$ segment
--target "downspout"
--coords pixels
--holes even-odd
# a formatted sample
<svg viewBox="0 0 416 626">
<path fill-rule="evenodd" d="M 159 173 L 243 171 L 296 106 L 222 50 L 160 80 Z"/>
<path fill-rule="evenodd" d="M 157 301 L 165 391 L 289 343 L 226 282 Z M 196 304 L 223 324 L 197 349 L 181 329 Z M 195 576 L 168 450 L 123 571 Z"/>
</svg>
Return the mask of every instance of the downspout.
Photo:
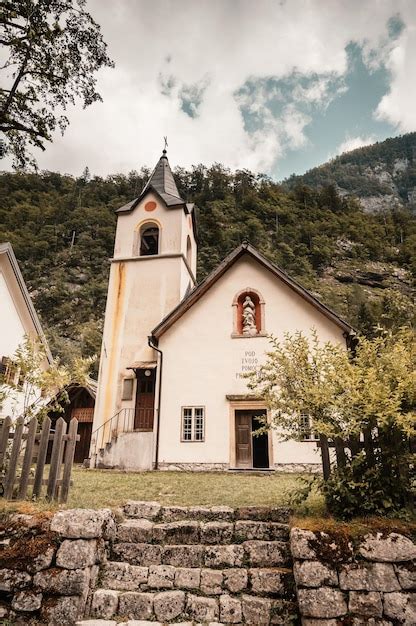
<svg viewBox="0 0 416 626">
<path fill-rule="evenodd" d="M 161 395 L 162 377 L 163 357 L 163 353 L 157 346 L 154 342 L 157 340 L 152 336 L 148 336 L 148 345 L 157 352 L 159 353 L 160 357 L 160 364 L 159 373 L 158 380 L 159 378 L 158 399 L 158 409 L 157 422 L 156 435 L 155 458 L 155 464 L 154 469 L 158 470 L 159 454 L 159 444 L 160 426 L 161 404 Z"/>
</svg>

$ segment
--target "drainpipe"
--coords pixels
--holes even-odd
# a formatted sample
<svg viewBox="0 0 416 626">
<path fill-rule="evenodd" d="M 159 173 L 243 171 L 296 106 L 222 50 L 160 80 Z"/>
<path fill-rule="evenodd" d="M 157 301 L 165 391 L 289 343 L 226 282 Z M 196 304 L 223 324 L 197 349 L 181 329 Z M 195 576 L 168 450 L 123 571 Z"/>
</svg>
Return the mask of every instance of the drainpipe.
<svg viewBox="0 0 416 626">
<path fill-rule="evenodd" d="M 158 470 L 159 450 L 159 442 L 160 426 L 161 404 L 161 392 L 162 378 L 163 356 L 163 352 L 157 347 L 156 340 L 153 336 L 148 336 L 148 345 L 157 352 L 159 353 L 160 357 L 160 364 L 159 373 L 158 380 L 159 378 L 158 401 L 158 411 L 157 422 L 156 435 L 155 458 L 155 464 L 154 469 Z"/>
</svg>

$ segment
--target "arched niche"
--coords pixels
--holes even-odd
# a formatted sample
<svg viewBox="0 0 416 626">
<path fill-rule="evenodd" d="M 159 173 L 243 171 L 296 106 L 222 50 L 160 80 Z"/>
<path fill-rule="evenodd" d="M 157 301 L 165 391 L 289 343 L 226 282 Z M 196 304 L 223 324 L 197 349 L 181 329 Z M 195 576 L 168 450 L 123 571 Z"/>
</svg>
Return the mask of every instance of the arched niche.
<svg viewBox="0 0 416 626">
<path fill-rule="evenodd" d="M 265 302 L 260 292 L 250 287 L 246 287 L 235 295 L 232 305 L 233 311 L 233 328 L 232 337 L 253 337 L 264 336 L 266 335 L 265 324 Z M 248 297 L 254 305 L 254 309 L 256 332 L 248 334 L 244 332 L 244 324 L 243 320 L 244 304 L 244 303 Z"/>
</svg>

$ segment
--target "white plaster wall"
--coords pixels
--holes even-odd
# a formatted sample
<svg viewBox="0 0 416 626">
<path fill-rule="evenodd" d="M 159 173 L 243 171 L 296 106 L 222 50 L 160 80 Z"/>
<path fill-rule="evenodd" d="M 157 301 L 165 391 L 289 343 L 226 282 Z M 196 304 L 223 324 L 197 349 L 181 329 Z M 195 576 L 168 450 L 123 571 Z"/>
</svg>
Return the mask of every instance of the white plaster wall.
<svg viewBox="0 0 416 626">
<path fill-rule="evenodd" d="M 110 271 L 98 384 L 93 427 L 93 432 L 121 409 L 135 407 L 134 393 L 132 401 L 121 401 L 122 378 L 133 375 L 128 368 L 136 361 L 154 360 L 157 356 L 148 345 L 148 337 L 153 329 L 182 299 L 189 284 L 191 277 L 182 256 L 186 256 L 186 237 L 190 233 L 193 250 L 192 266 L 196 268 L 196 244 L 193 236 L 192 221 L 187 219 L 183 208 L 167 209 L 155 194 L 149 192 L 132 213 L 119 214 L 117 225 L 114 256 Z M 135 233 L 145 221 L 158 223 L 160 230 L 160 240 L 159 255 L 140 257 L 134 254 Z M 150 212 L 145 211 L 144 206 L 151 201 L 156 202 L 156 208 Z"/>
<path fill-rule="evenodd" d="M 25 330 L 16 305 L 8 286 L 3 272 L 0 268 L 0 358 L 4 356 L 12 357 L 18 347 L 23 341 L 25 334 Z M 22 394 L 17 394 L 16 398 L 7 398 L 0 407 L 0 416 L 4 417 L 8 415 L 13 416 L 14 413 L 17 417 L 23 407 L 23 398 Z"/>
<path fill-rule="evenodd" d="M 111 468 L 117 468 L 126 470 L 147 471 L 152 469 L 152 444 L 153 436 L 151 432 L 128 432 L 120 434 L 115 442 L 111 446 L 108 451 L 105 451 L 100 461 L 103 466 Z"/>
<path fill-rule="evenodd" d="M 9 290 L 3 271 L 0 268 L 0 352 L 0 356 L 11 356 L 22 341 L 25 334 L 25 330 L 17 309 L 16 305 Z"/>
<path fill-rule="evenodd" d="M 246 380 L 240 376 L 243 369 L 262 362 L 269 345 L 266 337 L 244 338 L 231 338 L 233 327 L 233 311 L 232 302 L 236 293 L 246 288 L 253 288 L 260 292 L 265 301 L 265 319 L 266 331 L 282 338 L 284 333 L 300 330 L 309 336 L 311 328 L 315 327 L 322 342 L 329 341 L 345 344 L 342 331 L 316 309 L 250 257 L 246 256 L 241 259 L 190 309 L 160 338 L 159 346 L 164 354 L 159 461 L 167 463 L 228 463 L 230 459 L 230 405 L 225 395 L 247 393 Z M 278 436 L 273 434 L 273 463 L 319 463 L 319 454 L 313 442 L 278 442 Z M 181 406 L 206 406 L 206 429 L 204 442 L 180 442 Z"/>
<path fill-rule="evenodd" d="M 33 336 L 38 335 L 19 287 L 14 273 L 6 255 L 0 255 L 0 357 L 13 357 L 16 350 L 22 343 L 26 335 Z M 12 391 L 0 407 L 0 417 L 10 416 L 14 419 L 21 415 L 24 405 L 24 394 L 17 391 Z M 33 401 L 39 395 L 34 391 L 32 395 Z"/>
</svg>

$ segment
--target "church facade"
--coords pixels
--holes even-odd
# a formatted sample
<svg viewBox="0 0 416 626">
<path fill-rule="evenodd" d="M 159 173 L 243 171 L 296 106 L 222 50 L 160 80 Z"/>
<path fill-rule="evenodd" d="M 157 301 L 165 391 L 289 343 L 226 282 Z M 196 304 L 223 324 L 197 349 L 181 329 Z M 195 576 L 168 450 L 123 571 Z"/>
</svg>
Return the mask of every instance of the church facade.
<svg viewBox="0 0 416 626">
<path fill-rule="evenodd" d="M 114 256 L 111 265 L 90 457 L 90 465 L 140 470 L 157 469 L 207 470 L 212 469 L 299 469 L 320 464 L 319 449 L 305 414 L 304 440 L 282 442 L 274 429 L 258 437 L 251 436 L 258 426 L 258 417 L 267 413 L 266 405 L 248 391 L 245 373 L 254 370 L 264 361 L 269 345 L 268 334 L 283 338 L 284 333 L 301 331 L 308 336 L 314 327 L 320 340 L 345 345 L 352 331 L 349 325 L 248 243 L 238 246 L 200 285 L 196 284 L 197 226 L 195 207 L 180 198 L 165 151 L 141 195 L 118 211 Z"/>
</svg>

